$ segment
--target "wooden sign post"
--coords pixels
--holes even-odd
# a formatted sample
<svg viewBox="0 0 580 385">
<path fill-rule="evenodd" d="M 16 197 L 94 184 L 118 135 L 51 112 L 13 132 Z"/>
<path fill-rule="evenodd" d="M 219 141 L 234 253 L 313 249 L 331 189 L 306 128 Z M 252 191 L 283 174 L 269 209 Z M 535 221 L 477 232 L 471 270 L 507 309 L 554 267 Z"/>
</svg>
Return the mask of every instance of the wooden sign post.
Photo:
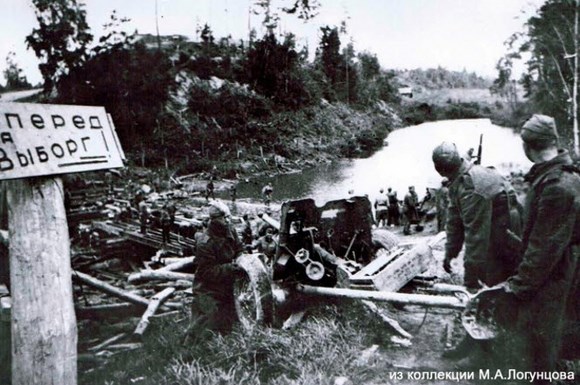
<svg viewBox="0 0 580 385">
<path fill-rule="evenodd" d="M 37 384 L 77 384 L 77 330 L 72 291 L 69 235 L 64 204 L 64 193 L 61 179 L 50 175 L 118 167 L 123 167 L 122 151 L 104 108 L 16 103 L 0 103 L 0 179 L 15 179 L 7 181 L 7 198 L 9 210 L 9 244 L 12 308 L 11 323 L 12 345 L 12 385 Z"/>
</svg>

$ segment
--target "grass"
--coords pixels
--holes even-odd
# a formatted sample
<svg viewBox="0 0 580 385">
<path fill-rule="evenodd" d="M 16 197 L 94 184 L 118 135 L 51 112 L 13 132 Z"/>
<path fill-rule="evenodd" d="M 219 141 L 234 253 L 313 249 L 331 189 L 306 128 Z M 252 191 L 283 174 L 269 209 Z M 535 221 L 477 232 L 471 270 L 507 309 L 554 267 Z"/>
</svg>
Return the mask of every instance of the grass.
<svg viewBox="0 0 580 385">
<path fill-rule="evenodd" d="M 345 306 L 324 305 L 316 309 L 294 329 L 259 328 L 247 333 L 236 328 L 230 335 L 194 335 L 188 332 L 189 320 L 185 317 L 169 320 L 160 320 L 151 325 L 142 349 L 116 355 L 109 358 L 106 364 L 93 370 L 81 372 L 78 384 L 96 384 L 119 385 L 123 384 L 160 385 L 276 384 L 287 385 L 334 384 L 335 378 L 343 376 L 367 383 L 373 383 L 373 379 L 380 378 L 388 367 L 388 363 L 371 366 L 357 359 L 363 351 L 378 342 L 387 340 L 386 333 L 379 330 L 376 320 L 368 319 L 359 305 L 349 304 Z M 96 332 L 87 330 L 88 334 L 94 336 Z M 107 327 L 99 326 L 100 332 L 104 331 Z"/>
</svg>

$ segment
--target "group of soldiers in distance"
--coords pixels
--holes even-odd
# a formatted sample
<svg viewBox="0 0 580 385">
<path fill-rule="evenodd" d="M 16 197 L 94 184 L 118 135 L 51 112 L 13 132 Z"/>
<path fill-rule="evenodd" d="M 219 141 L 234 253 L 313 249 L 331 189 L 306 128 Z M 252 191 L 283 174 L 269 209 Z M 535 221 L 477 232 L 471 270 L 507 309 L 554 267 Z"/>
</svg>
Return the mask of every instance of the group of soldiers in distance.
<svg viewBox="0 0 580 385">
<path fill-rule="evenodd" d="M 403 234 L 407 235 L 411 235 L 411 225 L 414 225 L 415 231 L 420 232 L 424 229 L 421 222 L 426 213 L 427 207 L 433 204 L 432 200 L 435 199 L 437 218 L 437 227 L 438 231 L 443 231 L 445 223 L 447 202 L 448 200 L 447 178 L 442 179 L 442 185 L 436 192 L 434 197 L 430 188 L 426 188 L 425 196 L 420 201 L 414 186 L 409 186 L 403 200 L 399 200 L 396 191 L 389 187 L 386 194 L 381 187 L 379 194 L 374 203 L 375 215 L 375 222 L 378 227 L 397 227 L 403 224 Z"/>
</svg>

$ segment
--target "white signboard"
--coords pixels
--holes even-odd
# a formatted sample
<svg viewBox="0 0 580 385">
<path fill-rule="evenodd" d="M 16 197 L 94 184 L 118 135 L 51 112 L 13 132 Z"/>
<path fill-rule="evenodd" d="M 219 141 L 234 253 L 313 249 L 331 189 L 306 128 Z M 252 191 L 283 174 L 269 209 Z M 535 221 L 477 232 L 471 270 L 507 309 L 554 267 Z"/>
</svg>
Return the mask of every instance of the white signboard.
<svg viewBox="0 0 580 385">
<path fill-rule="evenodd" d="M 103 107 L 17 103 L 0 103 L 0 179 L 10 179 L 123 167 L 123 153 L 115 131 Z"/>
</svg>

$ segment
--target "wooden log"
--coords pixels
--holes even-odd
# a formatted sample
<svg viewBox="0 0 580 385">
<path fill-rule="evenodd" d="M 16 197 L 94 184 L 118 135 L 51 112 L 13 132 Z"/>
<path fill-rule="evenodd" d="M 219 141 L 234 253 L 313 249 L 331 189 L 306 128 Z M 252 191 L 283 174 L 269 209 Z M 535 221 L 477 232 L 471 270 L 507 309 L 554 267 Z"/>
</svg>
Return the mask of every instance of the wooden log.
<svg viewBox="0 0 580 385">
<path fill-rule="evenodd" d="M 149 324 L 149 318 L 155 314 L 161 304 L 165 301 L 175 292 L 175 288 L 169 287 L 158 293 L 152 297 L 148 307 L 137 326 L 133 335 L 142 336 Z"/>
<path fill-rule="evenodd" d="M 88 351 L 94 351 L 102 349 L 114 343 L 127 336 L 127 333 L 120 333 L 106 340 L 99 344 L 88 349 Z"/>
<path fill-rule="evenodd" d="M 35 384 L 58 384 L 77 385 L 77 330 L 72 289 L 70 244 L 67 221 L 63 198 L 65 195 L 61 178 L 40 177 L 7 181 L 7 203 L 10 210 L 9 220 L 11 296 L 13 300 L 12 313 L 12 385 Z"/>
<path fill-rule="evenodd" d="M 125 351 L 135 350 L 140 348 L 143 347 L 143 343 L 126 343 L 122 344 L 116 344 L 110 345 L 106 347 L 106 350 Z"/>
<path fill-rule="evenodd" d="M 466 306 L 466 302 L 451 296 L 439 296 L 419 294 L 413 294 L 393 292 L 375 291 L 322 287 L 318 287 L 298 284 L 296 288 L 300 292 L 308 294 L 337 297 L 342 298 L 382 301 L 407 305 L 417 305 L 429 307 L 433 307 L 457 309 L 463 310 Z"/>
<path fill-rule="evenodd" d="M 173 262 L 163 267 L 156 270 L 157 272 L 162 271 L 177 271 L 189 266 L 193 265 L 193 264 L 195 257 L 191 256 L 193 257 L 178 258 L 181 260 Z"/>
<path fill-rule="evenodd" d="M 82 272 L 74 271 L 73 277 L 90 286 L 106 293 L 110 294 L 114 296 L 133 303 L 145 306 L 149 306 L 149 301 L 148 299 L 132 293 L 121 289 L 83 273 Z M 182 306 L 179 304 L 173 304 L 169 303 L 164 305 L 171 308 L 179 308 Z"/>
<path fill-rule="evenodd" d="M 143 280 L 186 280 L 193 281 L 194 274 L 176 272 L 170 271 L 148 270 L 142 270 L 138 273 L 134 273 L 128 276 L 128 282 L 135 282 Z"/>
<path fill-rule="evenodd" d="M 77 271 L 73 271 L 73 277 L 86 284 L 92 287 L 104 292 L 132 303 L 148 306 L 150 302 L 145 298 L 132 293 L 121 289 L 102 281 L 95 278 L 87 274 Z"/>
</svg>

